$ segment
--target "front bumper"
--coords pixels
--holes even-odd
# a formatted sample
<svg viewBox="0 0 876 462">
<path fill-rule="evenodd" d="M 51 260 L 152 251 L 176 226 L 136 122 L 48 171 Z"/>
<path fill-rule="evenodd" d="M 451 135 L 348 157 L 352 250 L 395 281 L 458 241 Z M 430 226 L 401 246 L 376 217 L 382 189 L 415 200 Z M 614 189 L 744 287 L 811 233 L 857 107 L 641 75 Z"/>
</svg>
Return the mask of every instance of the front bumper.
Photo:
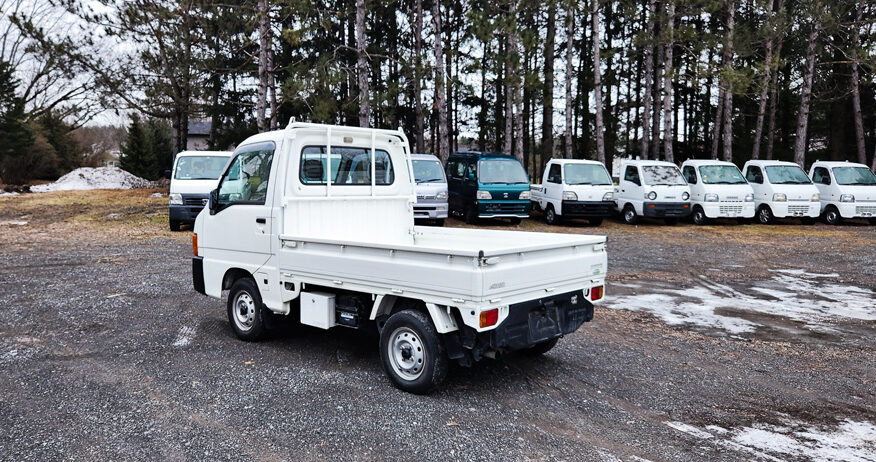
<svg viewBox="0 0 876 462">
<path fill-rule="evenodd" d="M 531 200 L 477 200 L 478 214 L 479 218 L 507 217 L 528 218 L 531 210 Z"/>
<path fill-rule="evenodd" d="M 209 197 L 205 195 L 183 195 L 183 205 L 174 204 L 169 205 L 169 212 L 170 220 L 186 223 L 193 223 L 197 216 L 206 205 Z"/>
<path fill-rule="evenodd" d="M 778 218 L 799 217 L 803 217 L 816 218 L 820 216 L 820 211 L 821 207 L 820 202 L 800 201 L 793 201 L 791 202 L 774 202 L 769 204 L 774 217 Z"/>
<path fill-rule="evenodd" d="M 876 202 L 831 202 L 830 204 L 836 206 L 842 218 L 876 218 Z"/>
<path fill-rule="evenodd" d="M 568 201 L 564 200 L 561 204 L 561 210 L 560 212 L 563 217 L 608 217 L 614 215 L 615 203 L 611 201 Z"/>
<path fill-rule="evenodd" d="M 651 202 L 645 202 L 643 205 L 643 216 L 647 217 L 670 218 L 680 218 L 688 216 L 691 212 L 690 202 L 659 202 L 655 203 Z"/>
<path fill-rule="evenodd" d="M 754 202 L 701 202 L 697 204 L 702 207 L 707 218 L 753 218 L 755 214 Z"/>
<path fill-rule="evenodd" d="M 205 284 L 203 266 L 203 257 L 196 256 L 192 258 L 192 275 L 193 287 L 196 292 L 206 295 L 205 288 Z"/>
<path fill-rule="evenodd" d="M 426 202 L 422 203 L 419 202 L 414 205 L 414 219 L 444 219 L 448 217 L 448 202 L 440 202 L 430 203 Z"/>
</svg>

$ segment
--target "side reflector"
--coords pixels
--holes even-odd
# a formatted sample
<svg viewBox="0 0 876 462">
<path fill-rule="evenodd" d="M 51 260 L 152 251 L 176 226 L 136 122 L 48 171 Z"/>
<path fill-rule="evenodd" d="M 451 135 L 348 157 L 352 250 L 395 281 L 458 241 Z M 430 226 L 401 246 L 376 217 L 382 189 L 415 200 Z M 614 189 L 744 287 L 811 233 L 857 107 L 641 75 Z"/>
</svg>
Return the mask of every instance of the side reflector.
<svg viewBox="0 0 876 462">
<path fill-rule="evenodd" d="M 192 238 L 192 248 L 193 254 L 194 256 L 198 256 L 198 235 L 195 233 L 193 233 Z"/>
<path fill-rule="evenodd" d="M 492 326 L 496 324 L 498 320 L 498 309 L 491 309 L 480 313 L 480 324 L 479 324 L 481 328 Z"/>
<path fill-rule="evenodd" d="M 604 288 L 603 286 L 599 286 L 591 288 L 590 293 L 591 301 L 595 301 L 599 300 L 603 298 Z"/>
</svg>

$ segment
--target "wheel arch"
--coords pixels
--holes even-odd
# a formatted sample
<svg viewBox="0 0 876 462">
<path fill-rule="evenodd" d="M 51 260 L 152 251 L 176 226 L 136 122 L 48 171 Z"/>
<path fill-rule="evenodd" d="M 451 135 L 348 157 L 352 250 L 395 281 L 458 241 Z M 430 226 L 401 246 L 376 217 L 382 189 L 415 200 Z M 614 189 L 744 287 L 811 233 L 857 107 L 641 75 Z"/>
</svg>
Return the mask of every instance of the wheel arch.
<svg viewBox="0 0 876 462">
<path fill-rule="evenodd" d="M 248 271 L 244 269 L 235 267 L 227 269 L 223 276 L 222 281 L 222 290 L 226 290 L 230 289 L 233 284 L 238 280 L 242 278 L 249 278 L 254 280 L 253 275 Z"/>
<path fill-rule="evenodd" d="M 376 298 L 369 319 L 378 321 L 378 326 L 382 327 L 383 322 L 390 316 L 400 311 L 407 310 L 411 310 L 420 312 L 426 315 L 430 318 L 438 333 L 445 333 L 458 330 L 458 327 L 452 315 L 453 307 L 444 307 L 436 304 L 428 303 L 418 299 L 388 295 L 381 295 Z"/>
</svg>

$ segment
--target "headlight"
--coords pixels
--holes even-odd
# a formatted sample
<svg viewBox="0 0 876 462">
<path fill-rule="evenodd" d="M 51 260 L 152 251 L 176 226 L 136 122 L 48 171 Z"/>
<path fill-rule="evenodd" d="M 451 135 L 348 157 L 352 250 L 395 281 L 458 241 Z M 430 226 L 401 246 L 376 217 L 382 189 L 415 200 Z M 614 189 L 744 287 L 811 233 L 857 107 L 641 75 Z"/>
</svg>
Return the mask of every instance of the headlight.
<svg viewBox="0 0 876 462">
<path fill-rule="evenodd" d="M 487 200 L 492 199 L 490 192 L 481 190 L 478 190 L 476 194 L 476 198 L 480 200 Z"/>
<path fill-rule="evenodd" d="M 605 193 L 602 199 L 604 201 L 613 201 L 614 199 L 613 195 L 615 194 L 612 192 L 608 192 L 606 193 Z"/>
<path fill-rule="evenodd" d="M 523 191 L 519 194 L 518 198 L 521 200 L 529 200 L 531 197 L 531 193 L 528 189 L 527 191 Z"/>
<path fill-rule="evenodd" d="M 753 202 L 754 200 L 753 194 L 747 194 L 744 199 L 745 202 Z"/>
<path fill-rule="evenodd" d="M 563 200 L 568 201 L 577 201 L 578 199 L 577 195 L 575 192 L 571 191 L 564 191 L 563 194 Z"/>
<path fill-rule="evenodd" d="M 182 194 L 173 193 L 169 195 L 169 204 L 172 205 L 182 205 L 183 203 Z"/>
<path fill-rule="evenodd" d="M 786 202 L 787 198 L 785 194 L 781 193 L 774 193 L 772 199 L 775 202 Z"/>
<path fill-rule="evenodd" d="M 855 198 L 854 195 L 848 194 L 844 194 L 840 196 L 840 202 L 855 202 Z"/>
<path fill-rule="evenodd" d="M 689 200 L 690 196 L 691 195 L 687 192 L 683 192 L 681 196 L 682 200 L 686 201 Z"/>
<path fill-rule="evenodd" d="M 820 200 L 820 195 L 817 193 L 815 193 L 811 198 L 811 202 L 819 202 Z"/>
<path fill-rule="evenodd" d="M 446 200 L 448 197 L 448 195 L 447 191 L 442 191 L 438 193 L 435 195 L 436 200 Z"/>
<path fill-rule="evenodd" d="M 705 202 L 718 202 L 719 198 L 717 194 L 705 194 L 704 199 Z"/>
<path fill-rule="evenodd" d="M 657 193 L 653 191 L 649 191 L 645 196 L 646 199 L 651 200 L 656 200 L 657 198 Z"/>
</svg>

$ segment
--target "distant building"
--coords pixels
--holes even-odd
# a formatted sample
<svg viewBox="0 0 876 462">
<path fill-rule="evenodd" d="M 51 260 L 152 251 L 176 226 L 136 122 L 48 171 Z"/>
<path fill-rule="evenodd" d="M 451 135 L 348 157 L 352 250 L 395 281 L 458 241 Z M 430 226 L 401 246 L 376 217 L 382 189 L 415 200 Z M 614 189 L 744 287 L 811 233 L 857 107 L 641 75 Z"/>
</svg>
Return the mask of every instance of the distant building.
<svg viewBox="0 0 876 462">
<path fill-rule="evenodd" d="M 100 167 L 120 167 L 120 162 L 121 152 L 118 150 L 112 150 L 110 151 L 104 151 L 95 155 L 93 158 L 92 165 L 96 165 Z"/>
<path fill-rule="evenodd" d="M 205 150 L 209 148 L 209 138 L 211 130 L 211 121 L 190 121 L 188 125 L 187 150 Z"/>
</svg>

